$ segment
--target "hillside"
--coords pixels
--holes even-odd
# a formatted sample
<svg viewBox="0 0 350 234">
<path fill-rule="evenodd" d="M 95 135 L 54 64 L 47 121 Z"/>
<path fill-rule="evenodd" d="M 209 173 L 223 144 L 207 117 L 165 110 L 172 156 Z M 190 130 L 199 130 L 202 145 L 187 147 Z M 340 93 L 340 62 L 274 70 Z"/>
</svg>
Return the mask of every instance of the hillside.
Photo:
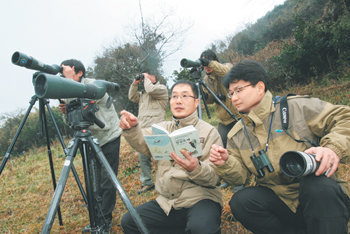
<svg viewBox="0 0 350 234">
<path fill-rule="evenodd" d="M 0 233 L 37 233 L 41 231 L 50 205 L 53 194 L 53 190 L 49 164 L 46 149 L 47 148 L 43 147 L 27 153 L 22 157 L 17 157 L 9 160 L 0 178 Z M 88 212 L 73 175 L 70 173 L 60 204 L 63 222 L 64 226 L 59 226 L 57 215 L 51 230 L 54 233 L 76 233 L 81 232 L 82 227 L 89 223 L 89 219 Z M 139 179 L 138 154 L 122 139 L 121 147 L 119 173 L 118 178 L 133 205 L 136 206 L 156 197 L 156 192 L 152 191 L 138 196 L 137 191 L 141 185 Z M 232 218 L 227 202 L 233 194 L 229 188 L 224 191 L 224 199 L 226 202 L 222 218 L 223 233 L 246 233 L 240 224 L 229 220 Z M 112 233 L 122 233 L 120 226 L 120 220 L 123 214 L 127 211 L 123 202 L 118 195 L 117 204 L 113 214 L 113 226 Z M 57 180 L 58 180 L 65 157 L 63 157 L 63 152 L 60 145 L 56 142 L 52 147 L 54 165 Z M 75 167 L 83 185 L 83 173 L 80 154 L 76 156 L 74 163 Z M 152 168 L 156 169 L 155 164 Z"/>
</svg>

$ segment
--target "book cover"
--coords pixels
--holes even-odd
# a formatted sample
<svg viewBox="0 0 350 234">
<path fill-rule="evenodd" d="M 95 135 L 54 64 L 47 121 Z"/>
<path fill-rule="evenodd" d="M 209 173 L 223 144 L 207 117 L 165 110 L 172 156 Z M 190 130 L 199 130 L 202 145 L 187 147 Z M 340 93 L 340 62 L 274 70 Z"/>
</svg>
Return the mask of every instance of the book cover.
<svg viewBox="0 0 350 234">
<path fill-rule="evenodd" d="M 144 136 L 146 142 L 152 155 L 155 160 L 171 160 L 171 157 L 168 155 L 172 152 L 175 152 L 178 156 L 184 158 L 183 154 L 180 151 L 183 149 L 190 153 L 192 157 L 197 157 L 202 155 L 202 150 L 197 129 L 195 129 L 192 125 L 176 130 L 169 134 L 167 130 L 155 124 L 151 126 L 153 135 Z"/>
<path fill-rule="evenodd" d="M 169 132 L 164 128 L 156 124 L 152 124 L 152 134 L 155 135 L 169 134 Z"/>
</svg>

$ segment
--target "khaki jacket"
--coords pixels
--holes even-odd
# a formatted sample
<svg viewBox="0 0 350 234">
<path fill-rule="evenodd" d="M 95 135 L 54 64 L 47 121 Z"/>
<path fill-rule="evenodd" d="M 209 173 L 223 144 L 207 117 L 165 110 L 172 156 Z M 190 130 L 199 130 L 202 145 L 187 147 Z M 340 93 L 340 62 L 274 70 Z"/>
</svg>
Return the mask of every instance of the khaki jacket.
<svg viewBox="0 0 350 234">
<path fill-rule="evenodd" d="M 274 168 L 274 172 L 270 173 L 264 168 L 265 176 L 261 178 L 256 178 L 256 184 L 270 188 L 295 212 L 298 205 L 299 187 L 300 178 L 292 178 L 288 177 L 281 172 L 279 165 L 279 161 L 282 154 L 287 151 L 304 151 L 312 146 L 307 143 L 298 143 L 281 130 L 280 107 L 278 102 L 275 108 L 272 101 L 272 94 L 268 91 L 258 106 L 253 109 L 244 119 L 247 126 L 247 130 L 255 152 L 257 155 L 259 150 L 264 150 L 266 145 L 271 118 L 271 113 L 275 112 L 272 124 L 271 133 L 268 148 L 266 155 L 267 155 Z M 315 142 L 319 140 L 321 146 L 330 148 L 338 155 L 343 162 L 347 159 L 350 153 L 350 108 L 346 106 L 334 105 L 316 98 L 312 98 L 308 96 L 295 96 L 288 97 L 289 119 L 289 131 L 292 136 L 297 139 L 307 138 Z M 250 158 L 252 155 L 251 147 L 244 132 L 242 121 L 239 121 L 231 130 L 228 135 L 228 141 L 229 157 L 226 163 L 221 166 L 214 166 L 215 170 L 221 176 L 229 183 L 237 185 L 244 183 L 251 174 L 257 176 L 257 172 Z M 340 183 L 344 191 L 349 195 L 349 182 L 341 181 L 335 174 L 332 178 Z"/>
<path fill-rule="evenodd" d="M 100 147 L 101 147 L 107 143 L 112 141 L 121 136 L 122 130 L 119 126 L 119 118 L 114 108 L 113 103 L 108 109 L 106 105 L 109 96 L 108 96 L 107 92 L 102 98 L 96 101 L 96 103 L 98 106 L 99 110 L 95 113 L 96 117 L 100 120 L 105 124 L 105 128 L 100 128 L 95 124 L 89 127 L 89 129 L 94 137 L 98 139 Z M 91 83 L 95 81 L 95 79 L 89 78 L 82 78 L 81 83 L 83 84 L 87 84 Z M 64 99 L 67 104 L 74 99 Z"/>
<path fill-rule="evenodd" d="M 203 79 L 209 88 L 217 95 L 222 95 L 227 99 L 224 101 L 222 101 L 235 116 L 239 120 L 239 113 L 232 103 L 230 98 L 228 98 L 228 94 L 227 90 L 222 83 L 224 75 L 234 66 L 230 63 L 222 64 L 216 61 L 210 61 L 209 67 L 214 71 L 209 75 L 205 75 Z M 208 95 L 207 103 L 210 104 L 215 103 L 216 108 L 215 111 L 216 116 L 217 116 L 222 124 L 227 125 L 233 122 L 234 120 L 221 105 L 216 103 L 214 98 L 204 87 L 203 89 Z"/>
<path fill-rule="evenodd" d="M 165 121 L 159 124 L 170 132 L 189 125 L 193 125 L 198 130 L 202 145 L 203 154 L 200 158 L 200 165 L 192 172 L 187 171 L 171 160 L 157 160 L 158 168 L 156 176 L 156 189 L 159 194 L 156 200 L 165 213 L 168 215 L 172 207 L 175 209 L 188 208 L 192 206 L 199 201 L 205 199 L 209 199 L 222 205 L 222 196 L 220 188 L 217 186 L 219 179 L 209 162 L 209 151 L 212 144 L 222 144 L 220 136 L 216 129 L 208 123 L 198 118 L 196 111 L 188 117 L 181 119 L 174 119 L 171 121 Z M 129 130 L 123 130 L 123 135 L 132 147 L 142 154 L 150 156 L 150 153 L 144 139 L 143 135 L 151 135 L 151 128 L 142 129 L 137 125 Z"/>
<path fill-rule="evenodd" d="M 154 84 L 148 79 L 144 79 L 144 91 L 139 93 L 138 89 L 138 85 L 132 84 L 129 89 L 128 98 L 133 102 L 139 104 L 138 113 L 138 118 L 141 128 L 150 127 L 154 123 L 158 123 L 164 121 L 166 116 L 166 112 L 168 100 L 168 92 L 166 86 L 158 82 Z"/>
</svg>

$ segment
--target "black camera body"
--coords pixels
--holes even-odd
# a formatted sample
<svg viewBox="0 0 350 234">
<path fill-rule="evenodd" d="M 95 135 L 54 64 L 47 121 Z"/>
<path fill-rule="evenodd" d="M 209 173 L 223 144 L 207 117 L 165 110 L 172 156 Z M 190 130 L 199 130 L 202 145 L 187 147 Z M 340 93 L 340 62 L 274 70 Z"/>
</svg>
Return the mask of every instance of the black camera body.
<svg viewBox="0 0 350 234">
<path fill-rule="evenodd" d="M 260 150 L 258 156 L 253 155 L 252 157 L 251 155 L 251 159 L 258 173 L 258 177 L 260 177 L 260 178 L 265 176 L 265 172 L 263 170 L 266 166 L 269 172 L 273 172 L 274 170 L 274 169 L 269 159 L 266 154 L 263 150 Z"/>
<path fill-rule="evenodd" d="M 144 74 L 140 73 L 141 74 L 136 75 L 135 80 L 137 80 L 137 81 L 141 79 L 144 79 Z"/>
<path fill-rule="evenodd" d="M 70 127 L 76 130 L 85 129 L 91 126 L 95 123 L 101 128 L 105 127 L 104 123 L 99 120 L 95 115 L 95 113 L 99 110 L 98 105 L 97 105 L 95 100 L 78 98 L 74 100 L 67 104 L 66 103 L 66 107 L 67 119 Z"/>
</svg>

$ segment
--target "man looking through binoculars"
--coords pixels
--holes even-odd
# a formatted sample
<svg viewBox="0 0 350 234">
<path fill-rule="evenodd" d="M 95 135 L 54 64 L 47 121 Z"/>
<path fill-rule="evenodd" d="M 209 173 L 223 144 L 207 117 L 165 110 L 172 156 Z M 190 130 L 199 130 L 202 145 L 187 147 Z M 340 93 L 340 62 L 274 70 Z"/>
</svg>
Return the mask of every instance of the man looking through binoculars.
<svg viewBox="0 0 350 234">
<path fill-rule="evenodd" d="M 144 73 L 139 74 L 133 81 L 129 89 L 128 98 L 133 102 L 138 104 L 138 117 L 141 128 L 151 127 L 152 124 L 161 122 L 165 121 L 167 104 L 168 102 L 168 91 L 166 86 L 157 81 L 156 72 L 146 69 Z M 151 157 L 139 153 L 139 160 L 141 169 L 140 178 L 142 185 L 138 192 L 139 194 L 154 189 L 154 185 L 151 174 L 152 170 L 152 162 Z M 142 91 L 138 91 L 138 86 L 141 83 L 143 87 Z"/>
<path fill-rule="evenodd" d="M 93 136 L 97 138 L 103 153 L 116 175 L 118 171 L 119 158 L 120 138 L 122 131 L 119 127 L 119 118 L 113 105 L 107 105 L 108 95 L 107 92 L 102 98 L 95 101 L 99 109 L 96 113 L 96 117 L 105 124 L 105 128 L 100 128 L 95 124 L 89 127 L 89 129 Z M 112 216 L 116 201 L 116 191 L 105 170 L 101 168 L 101 164 L 97 163 L 97 169 L 100 176 L 100 180 L 97 184 L 99 186 L 99 198 L 101 201 L 102 216 L 98 211 L 98 218 L 101 225 L 104 225 L 104 231 L 108 232 L 111 228 Z M 95 81 L 95 79 L 85 78 L 85 67 L 81 62 L 75 59 L 71 59 L 61 62 L 62 74 L 66 79 L 70 79 L 76 82 L 79 82 L 83 84 L 88 84 Z M 66 114 L 66 102 L 67 104 L 74 99 L 66 99 L 59 106 L 62 113 Z M 89 232 L 89 225 L 82 230 Z M 88 149 L 88 155 L 94 152 Z"/>
</svg>

